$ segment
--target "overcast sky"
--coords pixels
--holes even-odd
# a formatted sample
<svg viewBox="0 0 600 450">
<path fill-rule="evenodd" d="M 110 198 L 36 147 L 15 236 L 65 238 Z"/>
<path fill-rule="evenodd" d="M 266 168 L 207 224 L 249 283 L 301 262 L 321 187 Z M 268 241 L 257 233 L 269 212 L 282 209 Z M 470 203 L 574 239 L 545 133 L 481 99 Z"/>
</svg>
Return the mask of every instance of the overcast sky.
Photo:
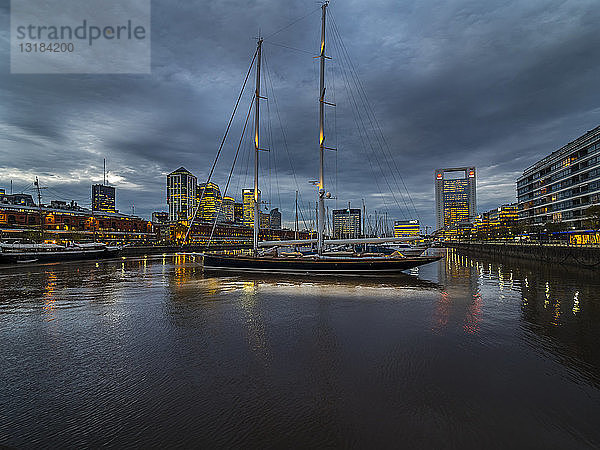
<svg viewBox="0 0 600 450">
<path fill-rule="evenodd" d="M 515 200 L 515 180 L 527 166 L 600 124 L 600 11 L 597 0 L 413 0 L 334 0 L 328 10 L 342 40 L 328 26 L 329 49 L 327 97 L 337 108 L 327 107 L 327 144 L 339 150 L 326 153 L 328 190 L 338 199 L 329 201 L 329 208 L 348 204 L 359 207 L 363 198 L 370 213 L 387 211 L 391 218 L 412 218 L 417 214 L 426 225 L 434 225 L 433 171 L 441 167 L 474 166 L 478 169 L 477 192 L 479 213 Z M 150 75 L 10 75 L 9 1 L 0 0 L 0 187 L 30 190 L 36 174 L 47 189 L 43 199 L 72 199 L 89 206 L 90 184 L 102 181 L 102 159 L 106 157 L 110 183 L 117 187 L 117 209 L 147 216 L 153 211 L 166 210 L 165 175 L 182 165 L 205 181 L 253 54 L 259 32 L 265 37 L 263 69 L 267 100 L 261 105 L 263 146 L 271 152 L 261 152 L 261 185 L 264 199 L 282 210 L 284 222 L 292 221 L 295 190 L 299 188 L 303 204 L 314 203 L 315 191 L 307 181 L 318 178 L 318 59 L 320 10 L 316 1 L 153 0 L 151 21 L 152 69 Z M 213 180 L 224 189 L 251 93 L 245 95 Z M 251 139 L 244 140 L 228 193 L 239 199 L 241 187 L 251 187 Z M 348 64 L 341 51 L 343 43 L 368 99 L 368 110 L 347 78 Z M 401 195 L 404 181 L 412 200 Z M 357 105 L 365 126 L 356 123 Z M 385 141 L 375 133 L 380 125 Z M 366 111 L 373 110 L 376 122 Z"/>
</svg>

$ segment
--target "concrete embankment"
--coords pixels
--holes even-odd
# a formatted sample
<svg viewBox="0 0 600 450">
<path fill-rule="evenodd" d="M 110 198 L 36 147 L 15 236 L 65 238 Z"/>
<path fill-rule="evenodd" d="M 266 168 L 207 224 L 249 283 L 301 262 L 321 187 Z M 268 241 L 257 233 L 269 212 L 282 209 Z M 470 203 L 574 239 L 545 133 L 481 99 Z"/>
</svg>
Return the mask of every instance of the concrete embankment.
<svg viewBox="0 0 600 450">
<path fill-rule="evenodd" d="M 596 246 L 575 246 L 560 244 L 505 243 L 471 242 L 447 242 L 444 246 L 458 250 L 459 252 L 476 255 L 486 255 L 494 258 L 509 257 L 554 264 L 562 264 L 570 266 L 582 267 L 594 269 L 600 269 L 600 247 Z"/>
</svg>

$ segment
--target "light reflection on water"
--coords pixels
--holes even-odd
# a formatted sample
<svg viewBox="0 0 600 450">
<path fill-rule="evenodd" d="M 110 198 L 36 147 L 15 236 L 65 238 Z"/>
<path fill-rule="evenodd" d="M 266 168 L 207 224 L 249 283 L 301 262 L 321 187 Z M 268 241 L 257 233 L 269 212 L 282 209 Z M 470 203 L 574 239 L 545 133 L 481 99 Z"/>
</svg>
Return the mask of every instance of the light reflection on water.
<svg viewBox="0 0 600 450">
<path fill-rule="evenodd" d="M 493 261 L 449 251 L 445 259 L 400 276 L 374 279 L 311 277 L 204 275 L 199 258 L 189 255 L 149 257 L 87 263 L 56 264 L 0 269 L 0 383 L 5 395 L 0 396 L 0 445 L 21 446 L 175 445 L 266 446 L 314 445 L 357 446 L 395 446 L 400 434 L 406 446 L 463 447 L 568 447 L 600 444 L 595 418 L 600 414 L 599 285 L 594 273 L 511 260 Z"/>
</svg>

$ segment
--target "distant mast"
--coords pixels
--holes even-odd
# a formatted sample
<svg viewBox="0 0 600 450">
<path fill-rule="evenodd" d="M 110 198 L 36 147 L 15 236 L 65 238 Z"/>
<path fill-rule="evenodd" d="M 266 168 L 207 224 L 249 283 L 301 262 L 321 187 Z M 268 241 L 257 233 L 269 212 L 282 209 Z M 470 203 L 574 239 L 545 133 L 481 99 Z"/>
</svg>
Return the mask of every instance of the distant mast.
<svg viewBox="0 0 600 450">
<path fill-rule="evenodd" d="M 323 249 L 325 219 L 325 208 L 324 201 L 325 197 L 324 174 L 324 114 L 325 92 L 325 37 L 326 9 L 329 1 L 325 1 L 322 6 L 321 50 L 320 53 L 320 76 L 319 111 L 319 151 L 320 161 L 319 174 L 318 209 L 317 228 L 318 233 L 317 246 L 318 254 L 322 255 Z"/>
<path fill-rule="evenodd" d="M 262 38 L 258 37 L 257 46 L 256 87 L 255 94 L 255 140 L 254 138 L 255 148 L 254 183 L 254 222 L 253 245 L 253 252 L 256 257 L 258 253 L 259 221 L 259 215 L 260 213 L 258 180 L 259 174 L 259 111 L 260 89 L 260 76 L 261 62 Z"/>
</svg>

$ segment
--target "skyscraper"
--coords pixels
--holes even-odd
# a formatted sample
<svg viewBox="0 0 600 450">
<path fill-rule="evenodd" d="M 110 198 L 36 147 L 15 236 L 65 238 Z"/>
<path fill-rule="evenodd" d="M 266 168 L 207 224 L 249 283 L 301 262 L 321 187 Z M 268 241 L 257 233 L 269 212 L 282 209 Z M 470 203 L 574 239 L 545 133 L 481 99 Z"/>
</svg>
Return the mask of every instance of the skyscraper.
<svg viewBox="0 0 600 450">
<path fill-rule="evenodd" d="M 468 222 L 474 219 L 476 215 L 476 173 L 474 167 L 455 168 L 439 169 L 435 171 L 436 224 L 436 229 L 439 231 L 445 229 L 462 222 Z"/>
<path fill-rule="evenodd" d="M 243 222 L 243 203 L 238 202 L 234 202 L 234 223 L 238 224 L 242 224 Z"/>
<path fill-rule="evenodd" d="M 233 197 L 225 196 L 222 201 L 221 214 L 222 221 L 227 222 L 235 222 L 235 200 Z"/>
<path fill-rule="evenodd" d="M 278 208 L 275 208 L 270 211 L 270 228 L 273 229 L 281 229 L 281 217 L 282 219 L 281 213 Z"/>
<path fill-rule="evenodd" d="M 167 203 L 169 207 L 169 220 L 190 219 L 193 215 L 193 211 L 196 204 L 196 195 L 197 179 L 193 174 L 183 167 L 179 168 L 167 176 Z"/>
<path fill-rule="evenodd" d="M 361 210 L 357 208 L 348 208 L 344 209 L 332 210 L 333 224 L 333 238 L 358 238 L 361 234 Z"/>
<path fill-rule="evenodd" d="M 92 185 L 92 211 L 116 212 L 115 205 L 115 189 L 114 187 L 101 184 Z"/>
<path fill-rule="evenodd" d="M 222 200 L 219 186 L 214 183 L 210 182 L 208 184 L 204 183 L 198 185 L 196 192 L 196 204 L 200 203 L 199 212 L 198 210 L 197 216 L 200 220 L 210 222 L 214 221 L 217 213 L 220 209 Z M 202 196 L 202 202 L 199 201 Z"/>
<path fill-rule="evenodd" d="M 254 227 L 254 189 L 242 189 L 243 213 L 243 224 L 246 226 Z M 261 201 L 261 193 L 259 189 L 258 194 L 258 200 L 259 206 Z"/>
</svg>

